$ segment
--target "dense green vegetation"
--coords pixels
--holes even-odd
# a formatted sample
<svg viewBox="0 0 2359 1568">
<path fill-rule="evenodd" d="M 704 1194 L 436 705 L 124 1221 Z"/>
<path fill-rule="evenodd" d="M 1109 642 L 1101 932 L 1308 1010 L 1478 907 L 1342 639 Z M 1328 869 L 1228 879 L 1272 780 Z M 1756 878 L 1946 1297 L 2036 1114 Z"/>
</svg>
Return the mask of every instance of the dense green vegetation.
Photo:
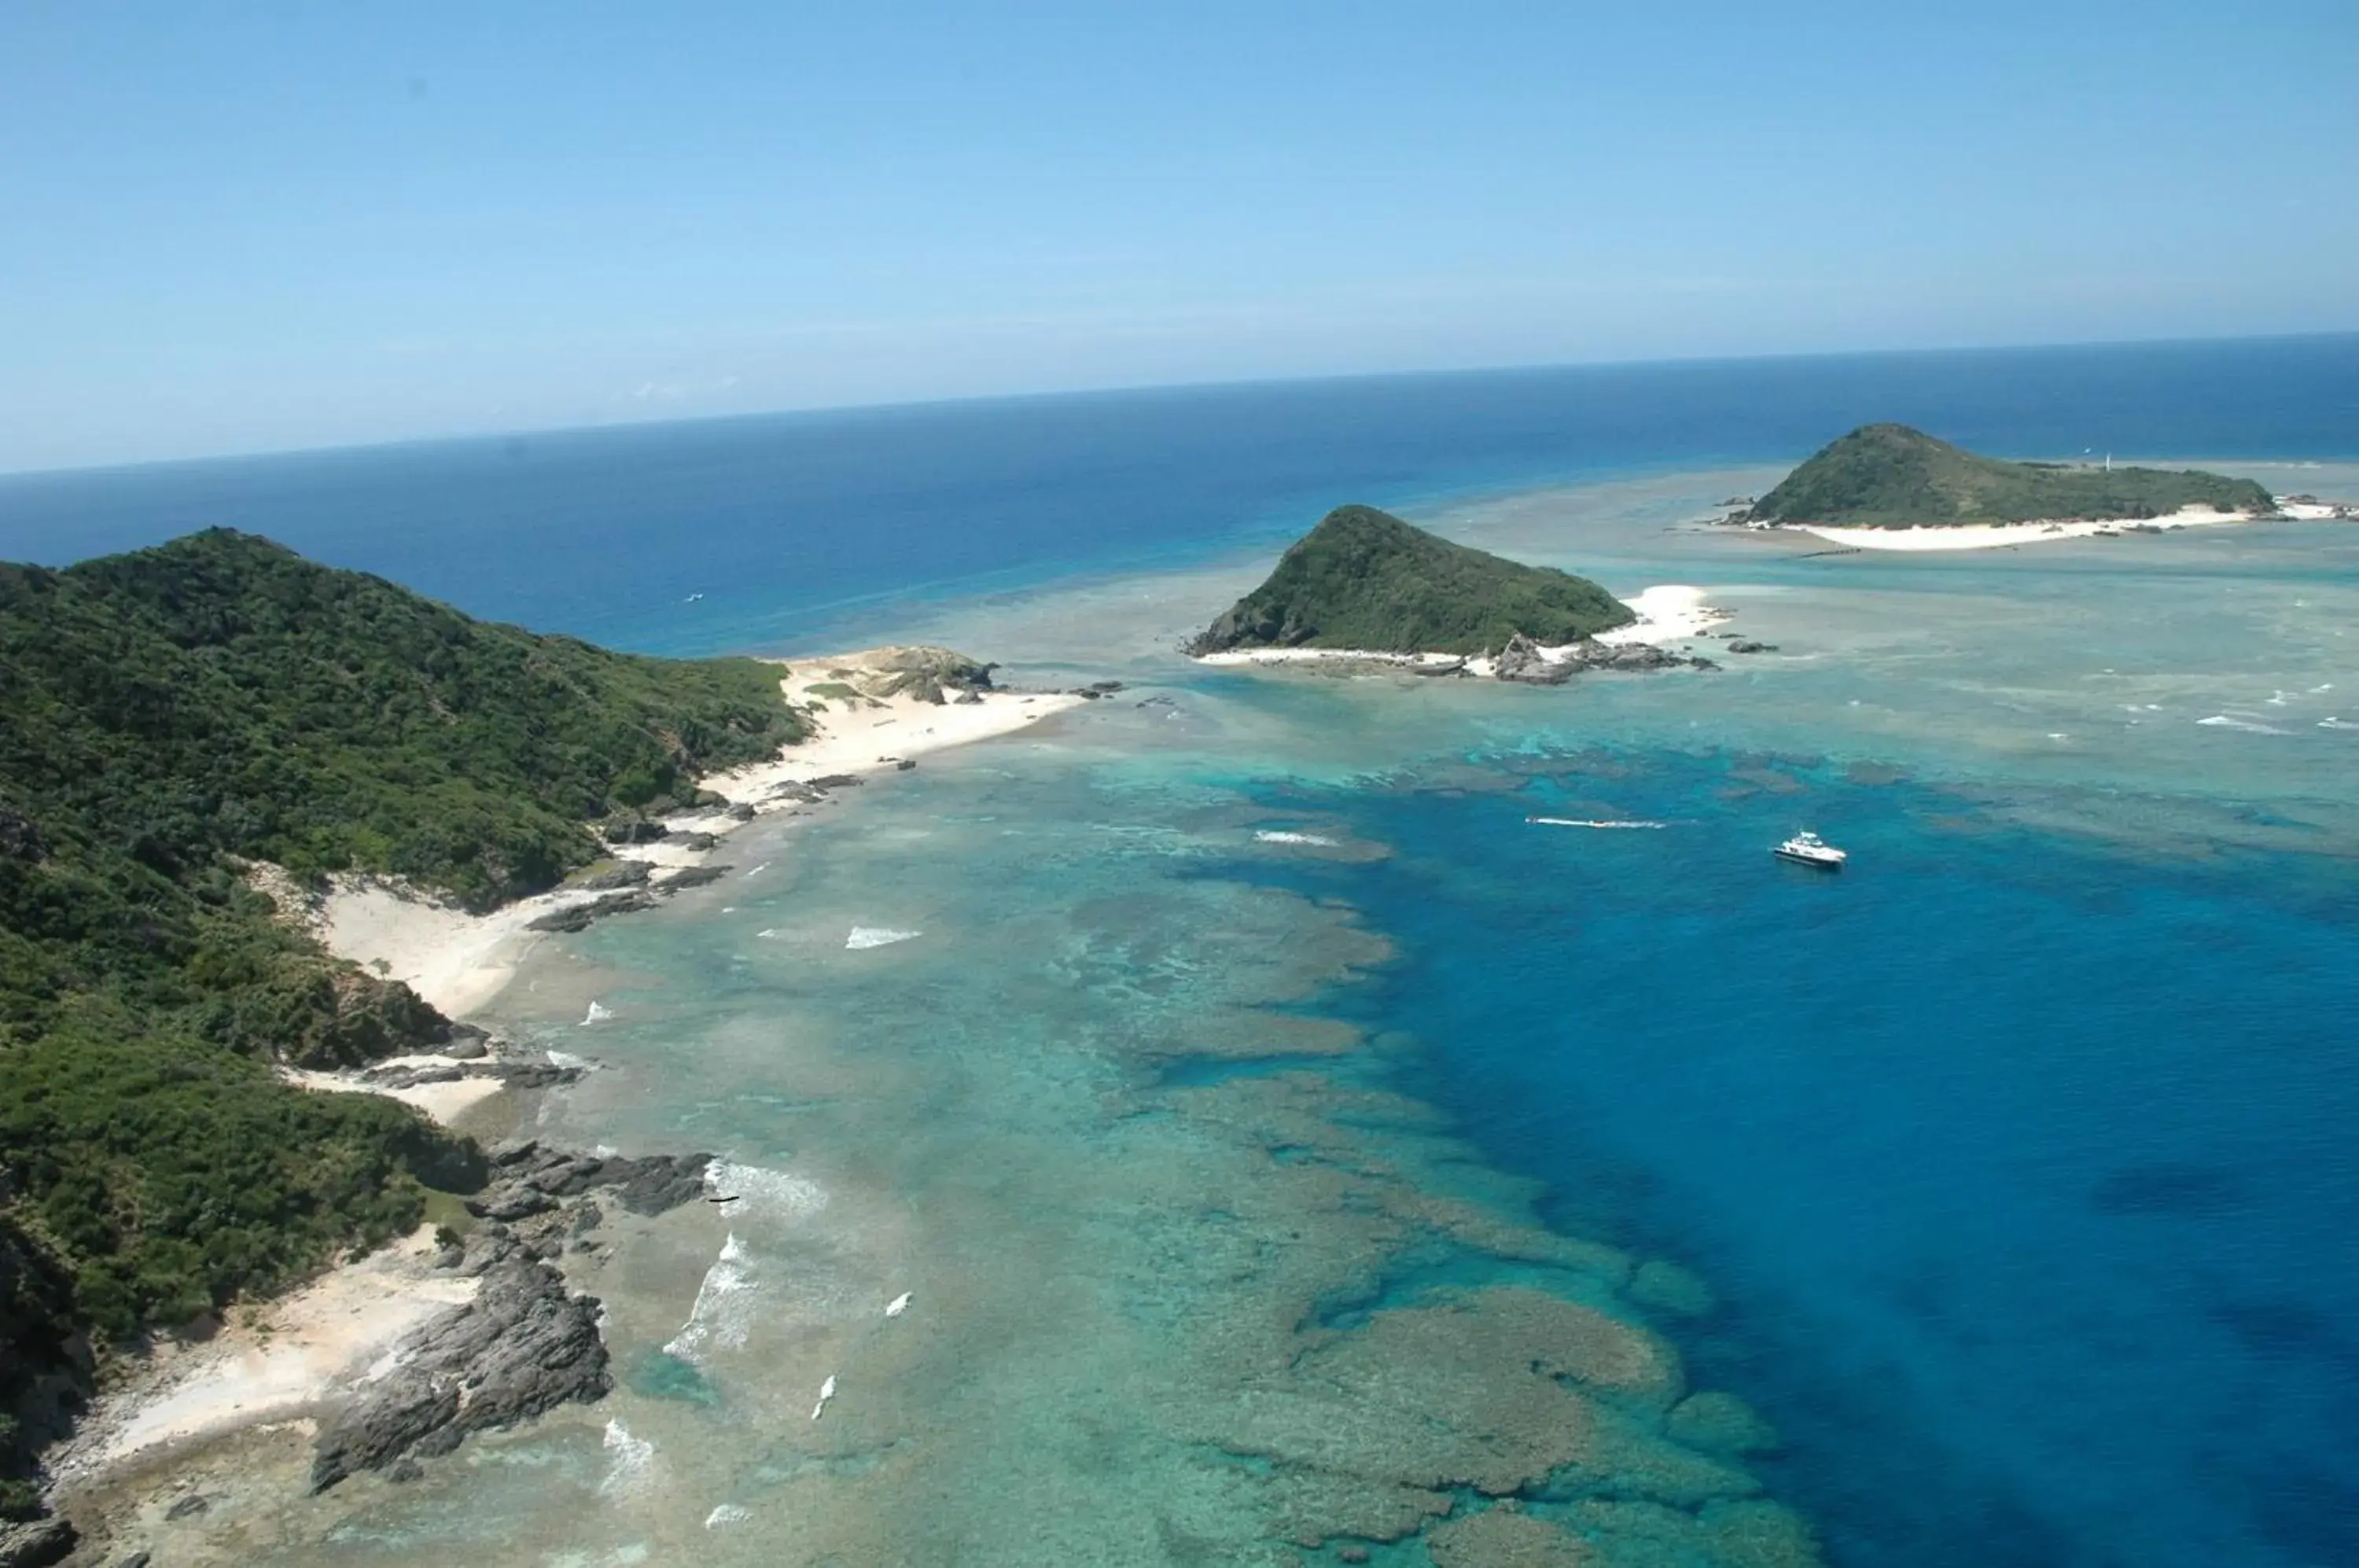
<svg viewBox="0 0 2359 1568">
<path fill-rule="evenodd" d="M 802 732 L 771 667 L 743 659 L 685 662 L 636 658 L 476 621 L 376 579 L 314 565 L 266 540 L 219 530 L 61 571 L 0 565 L 0 1514 L 24 1508 L 26 1452 L 60 1381 L 72 1381 L 71 1334 L 117 1343 L 299 1276 L 341 1247 L 371 1243 L 418 1224 L 428 1185 L 467 1187 L 480 1178 L 480 1155 L 389 1100 L 310 1094 L 282 1084 L 275 1066 L 353 1063 L 444 1038 L 449 1023 L 407 989 L 326 955 L 240 878 L 245 859 L 277 860 L 305 879 L 343 868 L 400 875 L 481 907 L 546 887 L 602 853 L 585 821 L 690 795 L 697 773 L 765 757 Z"/>
<path fill-rule="evenodd" d="M 153 549 L 63 570 L 0 567 L 0 779 L 45 828 L 106 833 L 134 858 L 171 875 L 221 850 L 279 862 L 299 876 L 348 868 L 397 873 L 484 906 L 545 887 L 597 854 L 583 820 L 665 797 L 699 772 L 762 758 L 801 733 L 769 667 L 750 659 L 678 661 L 634 657 L 474 620 L 371 576 L 321 568 L 265 539 L 216 529 Z"/>
<path fill-rule="evenodd" d="M 1352 648 L 1380 651 L 1474 653 L 1503 648 L 1518 632 L 1543 644 L 1559 645 L 1632 622 L 1635 614 L 1595 583 L 1554 569 L 1529 566 L 1445 540 L 1371 506 L 1347 506 L 1337 508 L 1286 552 L 1268 580 L 1225 613 L 1189 647 L 1196 654 L 1247 648 Z"/>
<path fill-rule="evenodd" d="M 1896 528 L 2074 519 L 2136 519 L 2167 516 L 2188 505 L 2262 513 L 2273 510 L 2273 498 L 2259 484 L 2196 471 L 2176 472 L 2130 467 L 2097 468 L 2010 463 L 1979 456 L 1901 424 L 1864 425 L 1838 439 L 1800 465 L 1748 512 L 1748 521 Z"/>
</svg>

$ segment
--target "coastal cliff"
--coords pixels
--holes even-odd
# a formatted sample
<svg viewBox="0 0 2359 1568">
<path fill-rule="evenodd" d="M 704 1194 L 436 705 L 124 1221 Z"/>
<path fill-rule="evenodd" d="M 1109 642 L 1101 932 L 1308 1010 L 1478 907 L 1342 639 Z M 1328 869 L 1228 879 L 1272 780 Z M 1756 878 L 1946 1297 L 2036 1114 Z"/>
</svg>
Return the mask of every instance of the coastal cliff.
<svg viewBox="0 0 2359 1568">
<path fill-rule="evenodd" d="M 1337 507 L 1285 553 L 1268 579 L 1219 617 L 1186 648 L 1194 657 L 1258 648 L 1361 650 L 1397 654 L 1476 655 L 1505 648 L 1518 637 L 1538 645 L 1569 645 L 1635 621 L 1635 614 L 1596 583 L 1554 569 L 1529 566 L 1440 539 L 1374 507 L 1354 505 Z"/>
<path fill-rule="evenodd" d="M 2259 483 L 2196 471 L 2006 462 L 1977 455 L 1905 425 L 1881 422 L 1855 429 L 1821 449 L 1734 520 L 1769 526 L 1791 525 L 1889 529 L 1922 527 L 1973 527 L 2044 521 L 2139 520 L 2168 517 L 2190 506 L 2256 517 L 2274 511 L 2274 499 Z"/>
</svg>

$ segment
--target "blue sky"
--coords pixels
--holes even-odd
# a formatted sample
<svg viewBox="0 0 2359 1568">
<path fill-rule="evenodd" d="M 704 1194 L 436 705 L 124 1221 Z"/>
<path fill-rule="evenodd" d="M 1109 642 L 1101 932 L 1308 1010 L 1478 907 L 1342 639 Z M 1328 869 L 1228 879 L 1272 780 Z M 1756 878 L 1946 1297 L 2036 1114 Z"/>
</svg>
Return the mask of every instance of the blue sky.
<svg viewBox="0 0 2359 1568">
<path fill-rule="evenodd" d="M 2359 8 L 2343 0 L 2204 4 L 1552 4 L 832 5 L 13 4 L 0 8 L 0 471 L 824 405 L 1169 382 L 1579 361 L 2359 329 Z"/>
</svg>

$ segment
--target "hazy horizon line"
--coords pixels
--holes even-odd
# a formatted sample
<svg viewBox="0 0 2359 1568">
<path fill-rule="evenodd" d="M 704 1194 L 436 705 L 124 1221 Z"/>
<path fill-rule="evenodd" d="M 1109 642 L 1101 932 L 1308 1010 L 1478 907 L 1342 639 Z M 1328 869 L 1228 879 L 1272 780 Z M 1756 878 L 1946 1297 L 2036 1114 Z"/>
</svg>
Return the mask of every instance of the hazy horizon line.
<svg viewBox="0 0 2359 1568">
<path fill-rule="evenodd" d="M 786 406 L 766 409 L 677 417 L 630 418 L 471 430 L 97 463 L 0 469 L 0 482 L 366 452 L 751 422 L 762 420 L 1200 391 L 1451 378 L 1625 368 L 1708 366 L 1943 355 L 1970 356 L 2097 349 L 2132 349 L 2359 339 L 2359 326 L 2289 332 L 2235 333 L 2146 338 L 2101 338 L 1991 344 L 1935 344 L 1882 348 L 1552 361 L 1451 367 L 1111 384 L 1053 389 Z"/>
</svg>

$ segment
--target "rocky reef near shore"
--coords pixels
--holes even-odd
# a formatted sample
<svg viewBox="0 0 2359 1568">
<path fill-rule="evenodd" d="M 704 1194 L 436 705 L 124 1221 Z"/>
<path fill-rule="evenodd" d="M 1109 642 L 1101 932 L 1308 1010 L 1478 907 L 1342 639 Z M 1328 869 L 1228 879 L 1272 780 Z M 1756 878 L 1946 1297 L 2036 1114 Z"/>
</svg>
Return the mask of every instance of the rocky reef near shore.
<svg viewBox="0 0 2359 1568">
<path fill-rule="evenodd" d="M 479 1223 L 465 1239 L 448 1237 L 433 1266 L 480 1280 L 474 1300 L 423 1324 L 396 1346 L 389 1373 L 354 1390 L 321 1425 L 310 1472 L 311 1490 L 321 1491 L 361 1471 L 383 1469 L 451 1452 L 472 1432 L 517 1424 L 566 1402 L 597 1400 L 612 1388 L 597 1297 L 571 1292 L 552 1259 L 601 1222 L 598 1194 L 639 1215 L 660 1214 L 701 1196 L 710 1154 L 624 1158 L 580 1153 L 526 1140 L 494 1151 L 491 1180 L 465 1206 Z"/>
<path fill-rule="evenodd" d="M 1630 642 L 1605 644 L 1593 637 L 1582 638 L 1563 648 L 1546 649 L 1519 633 L 1491 661 L 1495 679 L 1528 684 L 1560 685 L 1580 673 L 1592 671 L 1638 672 L 1686 666 L 1706 670 L 1718 668 L 1714 662 L 1700 656 L 1683 656 L 1649 644 Z"/>
</svg>

